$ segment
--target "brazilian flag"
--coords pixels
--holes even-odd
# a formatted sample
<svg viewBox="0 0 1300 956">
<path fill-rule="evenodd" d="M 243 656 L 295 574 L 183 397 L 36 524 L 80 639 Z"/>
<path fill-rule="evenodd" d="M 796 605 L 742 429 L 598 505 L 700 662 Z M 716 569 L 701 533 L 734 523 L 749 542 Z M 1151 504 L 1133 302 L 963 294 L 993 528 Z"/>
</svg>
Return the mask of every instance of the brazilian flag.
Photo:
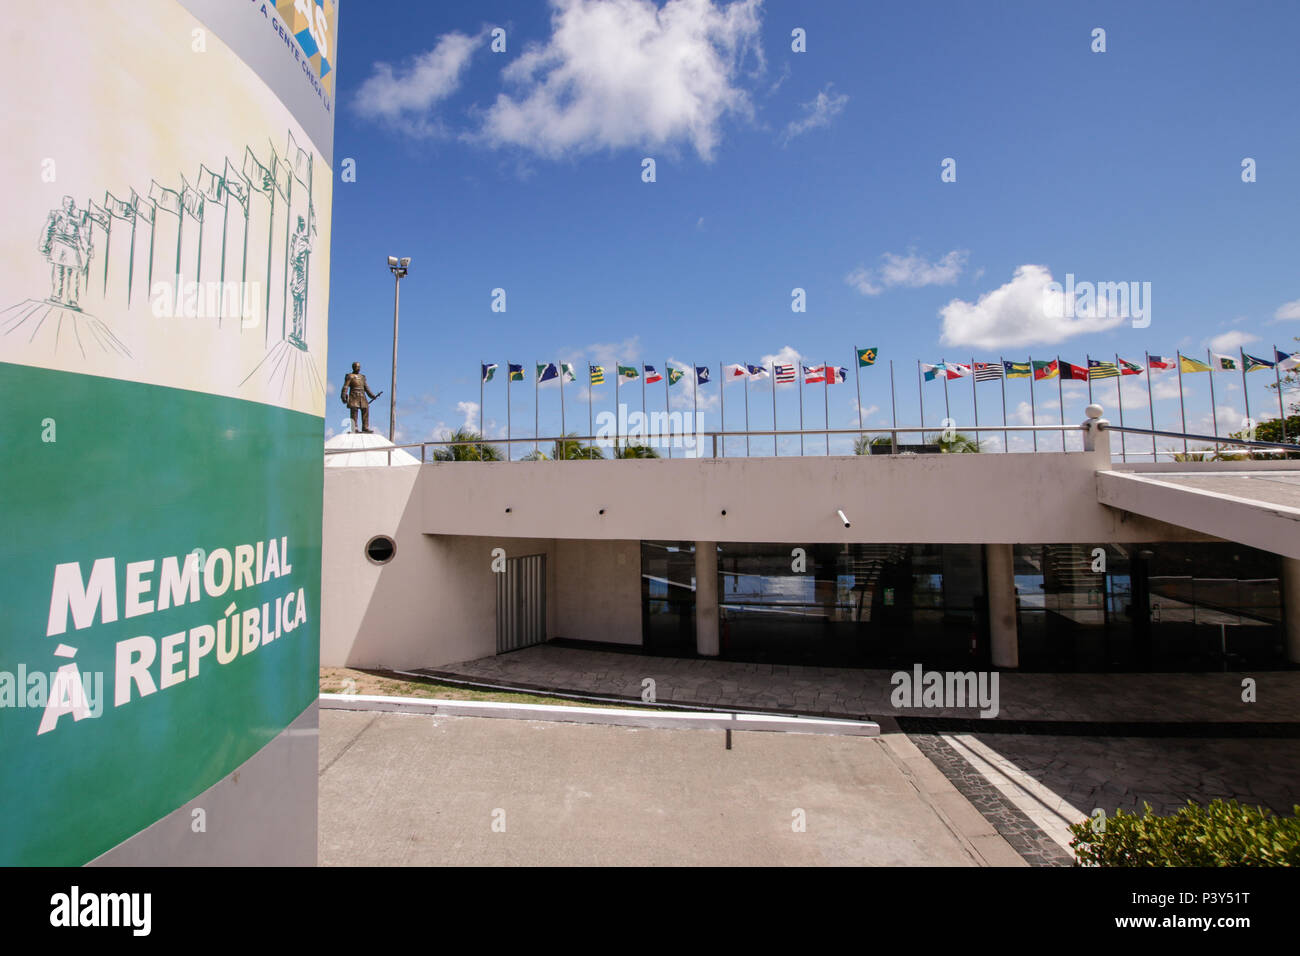
<svg viewBox="0 0 1300 956">
<path fill-rule="evenodd" d="M 874 364 L 877 358 L 878 352 L 878 348 L 873 348 L 856 349 L 858 359 L 859 367 L 868 367 Z"/>
<path fill-rule="evenodd" d="M 674 368 L 669 368 L 668 373 L 668 383 L 670 386 L 675 384 L 683 378 L 685 373 L 682 370 Z"/>
</svg>

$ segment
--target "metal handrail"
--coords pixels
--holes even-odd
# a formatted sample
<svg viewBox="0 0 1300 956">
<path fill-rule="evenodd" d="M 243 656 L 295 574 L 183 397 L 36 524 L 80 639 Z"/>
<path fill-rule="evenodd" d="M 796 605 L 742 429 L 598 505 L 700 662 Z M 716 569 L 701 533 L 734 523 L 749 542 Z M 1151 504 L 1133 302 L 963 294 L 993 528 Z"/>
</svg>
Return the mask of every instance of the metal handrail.
<svg viewBox="0 0 1300 956">
<path fill-rule="evenodd" d="M 824 435 L 891 436 L 891 447 L 897 450 L 899 434 L 934 434 L 949 431 L 968 433 L 1044 431 L 1051 432 L 1087 431 L 1089 424 L 1073 425 L 1049 424 L 1026 425 L 924 426 L 895 426 L 875 428 L 799 429 L 670 432 L 657 434 L 653 438 L 671 440 L 675 437 L 692 437 L 698 444 L 708 438 L 712 443 L 712 457 L 717 457 L 717 442 L 718 438 L 775 437 L 789 435 Z M 420 448 L 422 463 L 427 463 L 426 447 L 532 444 L 549 446 L 559 442 L 579 444 L 586 442 L 598 443 L 602 447 L 652 445 L 647 436 L 620 435 L 616 440 L 607 435 L 564 435 L 560 436 L 461 439 L 457 440 L 429 440 L 382 446 L 377 448 L 350 448 L 324 449 L 326 455 L 358 454 Z M 819 456 L 777 456 L 780 457 L 823 457 Z"/>
<path fill-rule="evenodd" d="M 1300 445 L 1296 444 L 1275 442 L 1249 441 L 1230 437 L 1202 435 L 1115 425 L 1108 423 L 1099 423 L 1099 429 L 1188 440 L 1202 441 L 1232 447 L 1253 447 L 1277 449 L 1300 452 Z"/>
</svg>

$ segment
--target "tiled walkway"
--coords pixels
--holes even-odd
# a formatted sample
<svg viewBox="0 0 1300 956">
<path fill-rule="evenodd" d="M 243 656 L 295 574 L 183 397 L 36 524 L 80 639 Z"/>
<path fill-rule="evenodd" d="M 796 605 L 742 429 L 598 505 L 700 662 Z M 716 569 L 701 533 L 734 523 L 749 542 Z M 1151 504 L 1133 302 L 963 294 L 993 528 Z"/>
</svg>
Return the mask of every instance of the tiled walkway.
<svg viewBox="0 0 1300 956">
<path fill-rule="evenodd" d="M 510 653 L 439 667 L 429 672 L 479 681 L 641 700 L 646 679 L 653 680 L 654 700 L 722 708 L 788 710 L 807 714 L 881 718 L 900 717 L 978 717 L 978 709 L 896 708 L 891 704 L 891 671 L 774 665 L 660 657 L 542 645 Z M 1115 724 L 1129 722 L 1300 724 L 1300 671 L 1252 674 L 999 674 L 999 721 L 1053 721 Z M 1256 703 L 1242 702 L 1242 679 L 1248 676 L 1256 681 Z"/>
</svg>

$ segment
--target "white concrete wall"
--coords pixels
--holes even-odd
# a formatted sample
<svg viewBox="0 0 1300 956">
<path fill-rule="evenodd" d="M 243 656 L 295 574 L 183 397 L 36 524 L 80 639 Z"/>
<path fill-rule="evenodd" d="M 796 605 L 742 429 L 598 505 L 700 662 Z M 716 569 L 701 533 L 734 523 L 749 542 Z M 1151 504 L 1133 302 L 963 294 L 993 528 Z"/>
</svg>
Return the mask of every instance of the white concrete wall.
<svg viewBox="0 0 1300 956">
<path fill-rule="evenodd" d="M 555 624 L 553 635 L 573 639 L 638 645 L 642 643 L 640 541 L 577 541 L 560 539 L 555 542 Z"/>
<path fill-rule="evenodd" d="M 548 633 L 555 636 L 557 624 L 554 541 L 427 535 L 421 529 L 419 498 L 413 494 L 420 468 L 333 468 L 326 472 L 323 532 L 321 650 L 321 666 L 394 668 L 431 667 L 495 654 L 495 623 L 496 577 L 491 568 L 491 549 L 503 547 L 509 557 L 546 553 L 548 578 Z M 376 534 L 386 534 L 395 540 L 398 549 L 392 562 L 378 567 L 364 555 L 365 544 Z"/>
<path fill-rule="evenodd" d="M 423 501 L 423 530 L 431 533 L 609 540 L 651 539 L 797 542 L 944 542 L 948 543 L 1099 542 L 1200 539 L 1194 535 L 1151 520 L 1121 514 L 1098 503 L 1095 475 L 1110 462 L 1105 453 L 1060 453 L 726 459 L 452 463 L 423 466 L 417 492 Z M 835 512 L 843 509 L 853 524 L 845 529 Z"/>
</svg>

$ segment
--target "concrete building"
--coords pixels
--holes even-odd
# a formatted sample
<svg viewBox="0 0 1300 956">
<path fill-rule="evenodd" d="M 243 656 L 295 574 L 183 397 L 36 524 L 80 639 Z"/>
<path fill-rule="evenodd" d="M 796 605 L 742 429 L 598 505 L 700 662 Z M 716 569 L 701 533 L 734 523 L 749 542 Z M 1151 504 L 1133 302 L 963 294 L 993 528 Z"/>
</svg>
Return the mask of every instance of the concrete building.
<svg viewBox="0 0 1300 956">
<path fill-rule="evenodd" d="M 1121 464 L 1111 459 L 1108 423 L 1090 418 L 1081 452 L 768 458 L 507 462 L 437 462 L 414 467 L 329 468 L 324 476 L 321 664 L 393 668 L 436 667 L 556 638 L 618 646 L 650 653 L 841 665 L 958 664 L 1049 670 L 1280 668 L 1300 661 L 1300 472 L 1287 461 Z"/>
</svg>

